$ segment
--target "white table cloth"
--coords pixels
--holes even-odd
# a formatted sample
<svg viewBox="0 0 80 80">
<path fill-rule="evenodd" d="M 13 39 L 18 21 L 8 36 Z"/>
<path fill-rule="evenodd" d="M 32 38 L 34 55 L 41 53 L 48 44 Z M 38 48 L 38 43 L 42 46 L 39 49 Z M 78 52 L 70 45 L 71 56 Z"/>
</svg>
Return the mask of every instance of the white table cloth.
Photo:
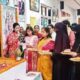
<svg viewBox="0 0 80 80">
<path fill-rule="evenodd" d="M 42 80 L 42 77 L 40 72 L 30 72 L 26 73 L 26 68 L 27 64 L 26 61 L 22 63 L 18 65 L 17 65 L 14 67 L 8 70 L 7 71 L 0 74 L 0 80 Z M 36 75 L 29 76 L 27 76 L 31 74 L 35 74 Z"/>
</svg>

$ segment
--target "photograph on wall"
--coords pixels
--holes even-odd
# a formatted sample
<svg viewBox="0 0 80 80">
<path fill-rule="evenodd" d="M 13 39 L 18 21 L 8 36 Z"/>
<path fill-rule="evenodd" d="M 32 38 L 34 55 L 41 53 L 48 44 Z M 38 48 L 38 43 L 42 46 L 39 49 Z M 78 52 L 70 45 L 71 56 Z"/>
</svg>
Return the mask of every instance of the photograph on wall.
<svg viewBox="0 0 80 80">
<path fill-rule="evenodd" d="M 25 20 L 25 5 L 24 0 L 18 0 L 18 4 L 19 12 L 19 22 L 24 22 Z"/>
<path fill-rule="evenodd" d="M 25 11 L 25 5 L 24 0 L 18 0 L 19 11 L 19 15 L 24 15 Z"/>
<path fill-rule="evenodd" d="M 52 12 L 52 21 L 55 22 L 57 21 L 55 20 L 59 17 L 58 13 L 58 9 L 53 9 Z"/>
<path fill-rule="evenodd" d="M 9 4 L 9 0 L 0 0 L 0 4 L 7 5 Z"/>
<path fill-rule="evenodd" d="M 30 9 L 33 11 L 39 12 L 40 4 L 40 0 L 30 0 Z"/>
<path fill-rule="evenodd" d="M 3 42 L 2 40 L 3 48 L 6 46 L 6 40 L 9 33 L 13 31 L 13 24 L 16 20 L 16 13 L 15 8 L 7 6 L 3 6 L 2 9 L 2 32 L 3 36 L 2 34 Z"/>
<path fill-rule="evenodd" d="M 47 27 L 48 23 L 48 19 L 46 18 L 41 17 L 41 24 L 43 27 Z"/>
<path fill-rule="evenodd" d="M 34 29 L 35 24 L 36 26 L 37 21 L 36 17 L 32 17 L 31 15 L 30 20 L 30 24 Z"/>
</svg>

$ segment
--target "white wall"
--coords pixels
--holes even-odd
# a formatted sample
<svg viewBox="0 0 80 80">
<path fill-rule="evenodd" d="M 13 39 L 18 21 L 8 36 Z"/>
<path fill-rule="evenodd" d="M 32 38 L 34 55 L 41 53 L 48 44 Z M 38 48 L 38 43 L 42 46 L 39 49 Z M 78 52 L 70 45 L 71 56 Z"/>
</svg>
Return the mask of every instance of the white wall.
<svg viewBox="0 0 80 80">
<path fill-rule="evenodd" d="M 37 23 L 39 25 L 41 25 L 41 7 L 40 8 L 40 11 L 38 12 L 31 11 L 30 8 L 29 0 L 25 0 L 26 2 L 25 1 L 26 5 L 26 24 L 30 24 L 30 15 L 32 17 L 36 17 Z M 40 4 L 41 3 L 40 6 L 41 6 L 41 4 L 43 4 L 53 8 L 53 7 L 55 4 L 56 0 L 40 0 Z"/>
<path fill-rule="evenodd" d="M 72 23 L 76 22 L 76 10 L 73 9 L 67 5 L 66 4 L 64 1 L 64 7 L 63 11 L 65 11 L 65 12 L 70 14 L 70 17 L 61 17 L 61 11 L 59 9 L 59 21 L 63 21 L 63 20 L 67 19 Z"/>
<path fill-rule="evenodd" d="M 60 4 L 60 0 L 40 0 L 40 4 L 41 3 L 40 6 L 42 5 L 41 4 L 43 4 L 53 8 L 55 6 L 56 9 L 59 9 L 59 19 L 58 17 L 57 22 L 64 20 L 65 19 L 69 19 L 71 23 L 76 22 L 77 22 L 76 10 L 73 9 L 67 5 L 66 4 L 65 2 L 64 5 L 64 11 L 70 14 L 71 15 L 70 19 L 69 17 L 61 17 Z M 25 24 L 30 24 L 30 17 L 36 17 L 37 23 L 35 24 L 41 25 L 41 6 L 40 9 L 40 11 L 39 12 L 35 12 L 30 10 L 30 2 L 29 4 L 30 0 L 24 0 L 25 2 Z M 13 1 L 15 0 L 10 0 L 10 6 L 13 6 Z M 56 22 L 52 22 L 52 24 L 55 24 Z M 21 25 L 24 25 L 22 22 Z M 25 25 L 24 28 L 26 28 Z"/>
</svg>

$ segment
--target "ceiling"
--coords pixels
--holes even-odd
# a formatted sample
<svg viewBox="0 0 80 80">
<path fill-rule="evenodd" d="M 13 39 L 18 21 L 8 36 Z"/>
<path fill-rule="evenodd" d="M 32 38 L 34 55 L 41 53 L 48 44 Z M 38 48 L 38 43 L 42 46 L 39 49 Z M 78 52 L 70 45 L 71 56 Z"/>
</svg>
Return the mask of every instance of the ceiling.
<svg viewBox="0 0 80 80">
<path fill-rule="evenodd" d="M 65 3 L 69 6 L 74 9 L 80 9 L 80 0 L 63 0 L 64 2 Z"/>
</svg>

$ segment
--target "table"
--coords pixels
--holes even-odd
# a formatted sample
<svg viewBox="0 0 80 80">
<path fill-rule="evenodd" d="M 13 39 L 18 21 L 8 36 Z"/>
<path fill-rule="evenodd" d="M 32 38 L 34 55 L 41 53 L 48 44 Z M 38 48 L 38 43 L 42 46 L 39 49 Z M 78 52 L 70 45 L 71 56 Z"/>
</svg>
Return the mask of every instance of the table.
<svg viewBox="0 0 80 80">
<path fill-rule="evenodd" d="M 0 58 L 0 65 L 2 63 L 6 63 L 9 65 L 0 70 L 0 80 L 42 80 L 42 77 L 40 72 L 30 72 L 26 73 L 26 68 L 27 70 L 26 66 L 27 68 L 27 61 L 26 61 L 23 59 L 19 61 L 13 60 L 15 59 L 5 58 Z"/>
<path fill-rule="evenodd" d="M 26 65 L 26 61 L 23 59 L 22 59 L 18 61 L 15 60 L 17 59 L 5 58 L 0 58 L 0 74 L 5 72 L 14 67 L 24 62 L 25 62 Z"/>
<path fill-rule="evenodd" d="M 26 74 L 27 73 L 23 74 L 18 73 L 15 78 L 15 80 L 43 80 L 42 77 L 41 73 L 39 72 L 29 72 Z"/>
</svg>

